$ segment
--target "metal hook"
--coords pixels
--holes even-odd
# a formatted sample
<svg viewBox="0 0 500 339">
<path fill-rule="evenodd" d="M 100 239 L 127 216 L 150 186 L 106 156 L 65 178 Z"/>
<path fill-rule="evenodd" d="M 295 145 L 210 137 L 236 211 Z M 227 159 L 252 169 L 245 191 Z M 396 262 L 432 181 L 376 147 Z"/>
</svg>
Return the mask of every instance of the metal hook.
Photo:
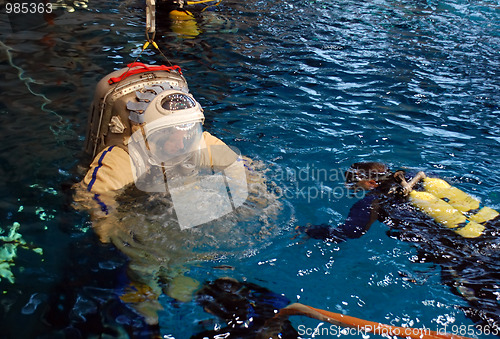
<svg viewBox="0 0 500 339">
<path fill-rule="evenodd" d="M 146 0 L 146 36 L 148 40 L 148 41 L 152 41 L 154 39 L 156 22 L 155 24 L 155 0 Z M 152 38 L 150 38 L 150 34 L 152 34 Z"/>
</svg>

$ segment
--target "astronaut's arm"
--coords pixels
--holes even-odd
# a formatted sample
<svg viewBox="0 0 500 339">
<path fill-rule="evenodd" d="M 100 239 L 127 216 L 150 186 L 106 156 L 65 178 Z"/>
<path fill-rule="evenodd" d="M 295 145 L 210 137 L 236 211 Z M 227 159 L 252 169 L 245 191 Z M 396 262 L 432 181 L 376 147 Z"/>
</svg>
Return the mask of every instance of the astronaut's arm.
<svg viewBox="0 0 500 339">
<path fill-rule="evenodd" d="M 75 209 L 87 211 L 91 217 L 93 226 L 96 231 L 104 243 L 106 237 L 100 234 L 101 230 L 105 233 L 110 233 L 105 230 L 112 228 L 113 221 L 117 206 L 116 198 L 124 187 L 133 182 L 133 176 L 128 153 L 122 149 L 117 147 L 108 147 L 96 156 L 83 180 L 74 186 L 73 205 Z"/>
<path fill-rule="evenodd" d="M 118 190 L 133 182 L 133 176 L 130 158 L 127 152 L 121 148 L 116 146 L 110 146 L 97 155 L 91 165 L 89 170 L 83 180 L 83 183 L 87 191 L 96 194 L 103 194 L 109 192 Z"/>
</svg>

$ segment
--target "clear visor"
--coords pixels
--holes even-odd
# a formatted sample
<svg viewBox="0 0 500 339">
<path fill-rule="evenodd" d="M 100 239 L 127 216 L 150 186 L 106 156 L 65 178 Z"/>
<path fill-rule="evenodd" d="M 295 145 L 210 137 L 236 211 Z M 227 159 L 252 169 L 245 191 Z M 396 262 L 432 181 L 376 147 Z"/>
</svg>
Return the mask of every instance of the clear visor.
<svg viewBox="0 0 500 339">
<path fill-rule="evenodd" d="M 201 122 L 192 122 L 163 128 L 153 132 L 146 138 L 151 157 L 150 162 L 155 165 L 167 165 L 178 161 L 189 155 L 191 153 L 199 149 L 202 136 L 202 127 Z"/>
</svg>

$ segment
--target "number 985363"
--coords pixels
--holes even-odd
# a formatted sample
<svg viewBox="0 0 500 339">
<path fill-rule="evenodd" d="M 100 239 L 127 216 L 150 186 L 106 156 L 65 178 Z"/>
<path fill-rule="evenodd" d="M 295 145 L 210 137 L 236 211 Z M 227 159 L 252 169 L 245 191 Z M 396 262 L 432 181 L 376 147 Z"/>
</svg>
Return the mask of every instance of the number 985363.
<svg viewBox="0 0 500 339">
<path fill-rule="evenodd" d="M 5 7 L 6 11 L 6 14 L 35 14 L 52 13 L 52 3 L 31 3 L 27 2 L 25 3 L 6 3 Z"/>
</svg>

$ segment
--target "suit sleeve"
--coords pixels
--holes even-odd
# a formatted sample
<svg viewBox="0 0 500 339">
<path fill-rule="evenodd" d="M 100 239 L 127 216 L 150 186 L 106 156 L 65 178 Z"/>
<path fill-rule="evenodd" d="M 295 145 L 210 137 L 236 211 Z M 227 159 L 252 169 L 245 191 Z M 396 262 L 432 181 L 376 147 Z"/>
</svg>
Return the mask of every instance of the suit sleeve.
<svg viewBox="0 0 500 339">
<path fill-rule="evenodd" d="M 366 233 L 370 226 L 377 218 L 377 211 L 378 209 L 375 195 L 369 195 L 354 204 L 351 208 L 348 216 L 343 224 L 337 227 L 330 226 L 325 224 L 310 226 L 305 231 L 310 237 L 318 239 L 330 239 L 334 241 L 343 241 L 347 239 L 352 239 L 359 238 Z"/>
<path fill-rule="evenodd" d="M 91 165 L 83 181 L 87 191 L 93 193 L 100 194 L 120 189 L 133 182 L 133 174 L 129 156 L 127 152 L 120 147 L 110 146 L 97 155 Z"/>
<path fill-rule="evenodd" d="M 132 170 L 128 154 L 125 150 L 115 146 L 111 146 L 106 148 L 96 156 L 83 180 L 74 186 L 74 193 L 73 197 L 74 203 L 74 207 L 79 210 L 88 210 L 94 218 L 104 217 L 109 215 L 116 205 L 115 197 L 118 190 L 133 182 L 133 177 Z"/>
</svg>

